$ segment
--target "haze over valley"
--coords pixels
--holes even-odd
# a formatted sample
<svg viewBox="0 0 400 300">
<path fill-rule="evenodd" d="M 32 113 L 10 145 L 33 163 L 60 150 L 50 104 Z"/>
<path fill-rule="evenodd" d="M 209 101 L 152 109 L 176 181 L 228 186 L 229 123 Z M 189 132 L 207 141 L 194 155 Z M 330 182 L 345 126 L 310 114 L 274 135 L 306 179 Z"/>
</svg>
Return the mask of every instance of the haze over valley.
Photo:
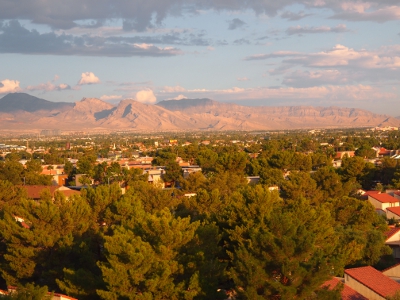
<svg viewBox="0 0 400 300">
<path fill-rule="evenodd" d="M 239 130 L 243 131 L 322 128 L 369 127 L 377 127 L 400 126 L 400 120 L 386 115 L 375 114 L 365 110 L 351 108 L 300 106 L 266 106 L 254 107 L 219 102 L 209 99 L 197 99 L 165 100 L 155 104 L 146 104 L 130 99 L 125 99 L 114 105 L 96 98 L 85 98 L 74 103 L 66 102 L 52 102 L 23 93 L 14 93 L 7 95 L 0 99 L 0 126 L 2 130 L 27 131 L 35 131 L 57 129 L 66 131 L 75 130 L 91 132 L 96 131 L 106 131 L 110 132 L 123 130 L 132 131 L 199 131 Z"/>
</svg>

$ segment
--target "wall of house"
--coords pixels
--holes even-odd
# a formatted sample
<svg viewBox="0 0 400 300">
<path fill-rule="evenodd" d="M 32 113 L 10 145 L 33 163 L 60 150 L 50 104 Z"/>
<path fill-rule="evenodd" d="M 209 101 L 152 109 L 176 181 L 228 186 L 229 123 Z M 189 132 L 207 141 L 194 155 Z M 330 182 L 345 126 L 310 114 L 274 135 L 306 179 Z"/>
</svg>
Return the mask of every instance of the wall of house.
<svg viewBox="0 0 400 300">
<path fill-rule="evenodd" d="M 399 220 L 400 218 L 400 216 L 391 212 L 388 210 L 386 210 L 386 215 L 388 219 L 390 219 L 394 218 L 395 220 Z"/>
<path fill-rule="evenodd" d="M 400 265 L 396 265 L 396 266 L 390 268 L 386 270 L 382 271 L 383 274 L 389 277 L 400 277 Z"/>
<path fill-rule="evenodd" d="M 346 274 L 345 275 L 345 284 L 347 285 L 362 295 L 370 300 L 385 300 L 385 298 L 376 293 L 350 276 Z"/>
<path fill-rule="evenodd" d="M 393 202 L 387 203 L 383 203 L 377 200 L 370 196 L 368 196 L 368 199 L 371 204 L 376 208 L 379 209 L 386 210 L 386 208 L 391 207 L 398 207 L 400 204 L 399 202 L 397 202 L 391 203 Z"/>
<path fill-rule="evenodd" d="M 387 206 L 382 205 L 385 204 L 378 201 L 370 196 L 368 196 L 368 199 L 369 201 L 375 208 L 384 210 L 389 206 L 385 205 Z"/>
</svg>

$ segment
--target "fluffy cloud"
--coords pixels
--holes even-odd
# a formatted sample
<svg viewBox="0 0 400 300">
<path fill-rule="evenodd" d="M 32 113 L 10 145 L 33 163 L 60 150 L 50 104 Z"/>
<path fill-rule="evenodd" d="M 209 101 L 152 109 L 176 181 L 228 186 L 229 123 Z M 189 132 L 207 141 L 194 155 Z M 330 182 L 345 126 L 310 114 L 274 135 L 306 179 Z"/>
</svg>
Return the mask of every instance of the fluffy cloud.
<svg viewBox="0 0 400 300">
<path fill-rule="evenodd" d="M 315 53 L 305 54 L 300 55 L 298 54 L 294 57 L 288 59 L 284 62 L 298 64 L 309 67 L 344 67 L 348 66 L 353 68 L 374 69 L 391 69 L 400 67 L 400 49 L 396 46 L 383 48 L 379 50 L 372 51 L 368 51 L 364 49 L 356 50 L 339 44 L 328 50 Z"/>
<path fill-rule="evenodd" d="M 347 32 L 349 31 L 346 26 L 345 24 L 339 24 L 338 26 L 334 27 L 323 26 L 317 27 L 310 27 L 306 26 L 304 27 L 300 26 L 296 26 L 288 28 L 286 31 L 287 34 L 290 35 L 298 34 L 299 35 L 317 33 L 329 33 L 327 32 L 338 33 Z"/>
<path fill-rule="evenodd" d="M 136 93 L 136 99 L 138 102 L 152 104 L 156 103 L 157 99 L 152 90 L 148 89 L 144 90 L 142 90 Z"/>
<path fill-rule="evenodd" d="M 307 54 L 288 59 L 287 62 L 301 64 L 305 66 L 314 67 L 323 67 L 344 66 L 349 65 L 350 61 L 358 60 L 363 57 L 368 58 L 370 54 L 363 52 L 358 52 L 353 49 L 347 47 L 339 44 L 329 50 L 316 53 Z"/>
<path fill-rule="evenodd" d="M 303 53 L 282 51 L 266 54 L 258 54 L 245 58 L 245 60 L 270 59 L 281 59 L 281 62 L 276 62 L 274 68 L 269 70 L 270 76 L 279 76 L 284 75 L 283 82 L 287 86 L 300 87 L 319 86 L 325 84 L 338 84 L 342 85 L 357 82 L 378 82 L 384 80 L 387 82 L 392 82 L 400 76 L 400 46 L 396 45 L 383 47 L 377 50 L 355 49 L 338 44 L 330 49 L 323 51 L 311 53 Z"/>
<path fill-rule="evenodd" d="M 100 82 L 100 79 L 91 72 L 86 72 L 81 74 L 81 78 L 78 83 L 78 85 L 96 84 Z"/>
<path fill-rule="evenodd" d="M 170 100 L 180 100 L 187 99 L 187 97 L 181 94 L 173 98 L 169 99 Z"/>
<path fill-rule="evenodd" d="M 16 80 L 12 80 L 7 79 L 0 81 L 0 94 L 5 94 L 10 93 L 17 92 L 21 90 L 19 85 L 20 83 L 20 82 Z"/>
<path fill-rule="evenodd" d="M 240 77 L 242 78 L 237 78 L 238 81 L 248 81 L 250 80 L 246 77 Z"/>
</svg>

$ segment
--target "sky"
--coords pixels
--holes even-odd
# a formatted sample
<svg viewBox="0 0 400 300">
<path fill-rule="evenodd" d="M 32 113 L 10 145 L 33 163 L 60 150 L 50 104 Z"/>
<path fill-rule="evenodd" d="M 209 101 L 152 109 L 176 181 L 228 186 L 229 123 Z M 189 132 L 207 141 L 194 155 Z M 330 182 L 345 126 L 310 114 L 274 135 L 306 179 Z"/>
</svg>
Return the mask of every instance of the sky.
<svg viewBox="0 0 400 300">
<path fill-rule="evenodd" d="M 377 113 L 400 117 L 400 0 L 348 1 L 338 0 L 78 0 L 0 0 L 0 97 L 12 92 L 23 92 L 54 102 L 74 102 L 85 98 L 98 98 L 114 104 L 128 98 L 152 105 L 162 100 L 204 98 L 250 106 L 281 106 L 304 105 L 361 108 Z"/>
</svg>

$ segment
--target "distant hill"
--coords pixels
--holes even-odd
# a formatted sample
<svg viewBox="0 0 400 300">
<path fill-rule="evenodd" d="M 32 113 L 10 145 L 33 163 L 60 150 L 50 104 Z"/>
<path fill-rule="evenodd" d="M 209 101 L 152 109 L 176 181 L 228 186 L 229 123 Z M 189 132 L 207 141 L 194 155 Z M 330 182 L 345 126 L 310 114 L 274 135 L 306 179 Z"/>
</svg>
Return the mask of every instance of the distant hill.
<svg viewBox="0 0 400 300">
<path fill-rule="evenodd" d="M 53 110 L 62 109 L 70 107 L 74 105 L 73 103 L 63 102 L 53 102 L 38 98 L 25 93 L 10 93 L 0 99 L 0 112 L 13 112 L 19 110 L 29 112 L 33 112 L 41 110 Z"/>
<path fill-rule="evenodd" d="M 251 107 L 219 102 L 209 99 L 190 99 L 162 101 L 155 105 L 144 104 L 130 99 L 123 100 L 116 106 L 95 98 L 85 98 L 74 103 L 52 102 L 25 94 L 17 93 L 7 95 L 0 100 L 0 130 L 31 130 L 54 129 L 88 131 L 112 131 L 123 130 L 146 131 L 209 130 L 273 130 L 319 128 L 370 127 L 400 126 L 400 120 L 386 115 L 380 115 L 361 109 L 333 107 L 292 106 L 269 107 L 265 106 L 257 107 Z"/>
</svg>

